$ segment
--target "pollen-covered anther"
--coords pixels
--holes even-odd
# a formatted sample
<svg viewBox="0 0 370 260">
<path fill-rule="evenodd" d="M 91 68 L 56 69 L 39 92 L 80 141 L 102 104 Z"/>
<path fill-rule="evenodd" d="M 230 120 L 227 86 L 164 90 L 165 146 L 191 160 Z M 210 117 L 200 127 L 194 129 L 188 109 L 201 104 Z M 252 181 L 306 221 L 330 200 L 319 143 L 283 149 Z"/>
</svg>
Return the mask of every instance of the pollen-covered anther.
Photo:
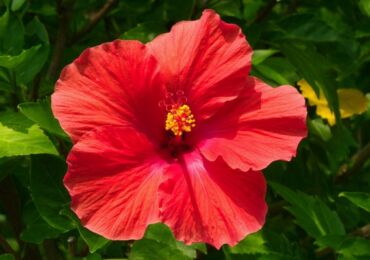
<svg viewBox="0 0 370 260">
<path fill-rule="evenodd" d="M 189 106 L 184 104 L 184 105 L 179 106 L 175 106 L 167 113 L 166 124 L 165 129 L 168 130 L 172 131 L 175 136 L 180 136 L 185 132 L 191 132 L 192 128 L 193 128 L 197 125 L 195 123 L 196 121 L 193 115 Z"/>
</svg>

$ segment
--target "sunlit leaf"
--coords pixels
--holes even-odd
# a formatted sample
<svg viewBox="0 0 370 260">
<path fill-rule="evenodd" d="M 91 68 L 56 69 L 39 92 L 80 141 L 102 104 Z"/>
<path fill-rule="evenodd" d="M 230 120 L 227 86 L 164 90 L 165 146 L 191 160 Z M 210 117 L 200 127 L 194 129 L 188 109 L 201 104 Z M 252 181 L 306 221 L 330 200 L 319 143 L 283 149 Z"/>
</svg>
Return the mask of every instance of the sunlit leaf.
<svg viewBox="0 0 370 260">
<path fill-rule="evenodd" d="M 266 245 L 266 241 L 263 237 L 261 232 L 259 232 L 248 236 L 235 246 L 234 247 L 230 247 L 230 252 L 234 254 L 268 254 L 270 251 Z"/>
<path fill-rule="evenodd" d="M 38 154 L 58 154 L 58 153 L 53 144 L 49 139 L 38 126 L 34 124 L 26 118 L 17 114 L 12 114 L 15 116 L 10 116 L 11 114 L 0 114 L 0 157 L 9 156 L 23 155 Z"/>
<path fill-rule="evenodd" d="M 359 0 L 358 3 L 359 6 L 361 11 L 369 17 L 370 17 L 370 0 Z"/>
<path fill-rule="evenodd" d="M 21 8 L 23 4 L 24 4 L 26 0 L 12 0 L 11 9 L 12 11 L 16 11 Z"/>
<path fill-rule="evenodd" d="M 257 65 L 264 61 L 265 60 L 269 57 L 279 52 L 278 50 L 271 49 L 268 49 L 264 50 L 254 50 L 253 52 L 252 63 L 253 65 Z"/>
</svg>

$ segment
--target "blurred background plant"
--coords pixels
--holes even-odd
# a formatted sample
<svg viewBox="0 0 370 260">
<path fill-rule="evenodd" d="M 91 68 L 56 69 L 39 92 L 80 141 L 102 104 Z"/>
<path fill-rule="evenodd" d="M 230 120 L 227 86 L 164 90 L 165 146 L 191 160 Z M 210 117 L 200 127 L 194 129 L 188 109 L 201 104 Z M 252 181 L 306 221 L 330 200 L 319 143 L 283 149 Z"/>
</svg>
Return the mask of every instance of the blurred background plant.
<svg viewBox="0 0 370 260">
<path fill-rule="evenodd" d="M 66 0 L 0 0 L 0 260 L 17 259 L 156 259 L 355 259 L 370 259 L 370 111 L 369 107 L 370 77 L 370 0 L 120 0 L 88 0 L 84 1 Z M 62 67 L 77 57 L 85 48 L 116 39 L 135 39 L 145 42 L 166 31 L 177 21 L 198 18 L 204 8 L 215 9 L 226 21 L 239 24 L 254 50 L 252 73 L 273 86 L 288 84 L 298 87 L 308 100 L 309 115 L 308 119 L 309 135 L 300 145 L 297 157 L 291 162 L 275 162 L 264 171 L 269 184 L 268 202 L 269 211 L 264 229 L 246 238 L 234 247 L 225 246 L 219 251 L 202 244 L 187 246 L 175 240 L 167 227 L 157 224 L 149 228 L 144 239 L 137 241 L 109 241 L 83 228 L 69 208 L 69 197 L 61 181 L 66 170 L 65 158 L 71 146 L 71 142 L 53 117 L 50 107 L 50 95 Z"/>
</svg>

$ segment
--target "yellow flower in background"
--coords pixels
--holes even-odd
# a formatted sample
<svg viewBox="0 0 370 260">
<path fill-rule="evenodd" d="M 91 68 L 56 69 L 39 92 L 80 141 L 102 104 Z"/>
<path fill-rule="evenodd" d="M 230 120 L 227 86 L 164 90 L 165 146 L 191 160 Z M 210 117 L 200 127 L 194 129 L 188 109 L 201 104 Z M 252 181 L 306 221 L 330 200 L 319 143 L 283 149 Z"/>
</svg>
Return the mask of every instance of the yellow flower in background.
<svg viewBox="0 0 370 260">
<path fill-rule="evenodd" d="M 337 91 L 339 102 L 339 107 L 341 118 L 346 118 L 350 117 L 355 114 L 361 114 L 367 110 L 367 101 L 366 97 L 360 90 L 356 89 L 338 89 Z M 317 107 L 316 112 L 319 116 L 327 120 L 330 126 L 335 125 L 335 117 L 334 113 L 330 110 L 327 99 L 320 89 L 320 96 L 318 97 L 313 89 L 306 80 L 302 79 L 297 83 L 299 86 L 303 96 L 308 99 L 309 105 Z"/>
</svg>

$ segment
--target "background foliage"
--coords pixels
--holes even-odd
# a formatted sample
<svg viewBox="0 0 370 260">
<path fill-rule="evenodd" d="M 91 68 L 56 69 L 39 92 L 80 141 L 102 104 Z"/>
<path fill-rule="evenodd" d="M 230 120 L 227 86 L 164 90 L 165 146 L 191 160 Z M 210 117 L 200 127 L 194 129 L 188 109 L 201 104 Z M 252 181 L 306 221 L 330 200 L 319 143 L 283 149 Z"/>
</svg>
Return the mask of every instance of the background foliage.
<svg viewBox="0 0 370 260">
<path fill-rule="evenodd" d="M 370 0 L 364 0 L 170 0 L 55 0 L 0 0 L 0 260 L 17 259 L 152 259 L 164 260 L 171 259 L 370 259 L 370 111 L 341 120 L 337 88 L 355 88 L 365 93 L 370 93 Z M 65 157 L 72 144 L 52 115 L 49 98 L 61 68 L 79 55 L 85 48 L 118 38 L 125 39 L 138 39 L 146 43 L 160 33 L 168 31 L 172 24 L 180 20 L 198 18 L 204 8 L 214 8 L 226 21 L 238 24 L 255 50 L 252 73 L 274 86 L 285 84 L 296 86 L 299 80 L 305 79 L 318 94 L 323 93 L 331 110 L 335 112 L 337 123 L 332 126 L 318 116 L 315 107 L 309 107 L 309 136 L 300 145 L 297 157 L 291 163 L 275 162 L 264 171 L 269 185 L 268 199 L 269 211 L 265 227 L 259 232 L 248 237 L 233 248 L 225 246 L 219 251 L 202 244 L 187 246 L 175 240 L 169 229 L 161 225 L 151 226 L 141 241 L 114 242 L 109 241 L 83 228 L 76 217 L 69 209 L 69 197 L 61 182 L 66 169 Z"/>
</svg>

